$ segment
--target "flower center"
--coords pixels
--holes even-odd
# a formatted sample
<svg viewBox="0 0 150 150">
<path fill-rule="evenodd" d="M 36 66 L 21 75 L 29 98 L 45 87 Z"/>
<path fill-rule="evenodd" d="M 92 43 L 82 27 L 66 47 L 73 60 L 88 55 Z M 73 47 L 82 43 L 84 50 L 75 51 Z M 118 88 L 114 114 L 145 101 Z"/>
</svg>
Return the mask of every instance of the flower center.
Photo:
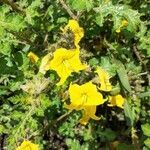
<svg viewBox="0 0 150 150">
<path fill-rule="evenodd" d="M 73 68 L 67 59 L 64 59 L 62 62 L 62 63 L 64 66 L 66 68 L 73 71 Z"/>
<path fill-rule="evenodd" d="M 82 97 L 82 105 L 84 105 L 87 101 L 88 97 L 86 93 L 83 93 L 81 97 Z"/>
<path fill-rule="evenodd" d="M 68 62 L 68 60 L 64 59 L 62 62 L 64 66 L 68 68 L 70 65 Z"/>
</svg>

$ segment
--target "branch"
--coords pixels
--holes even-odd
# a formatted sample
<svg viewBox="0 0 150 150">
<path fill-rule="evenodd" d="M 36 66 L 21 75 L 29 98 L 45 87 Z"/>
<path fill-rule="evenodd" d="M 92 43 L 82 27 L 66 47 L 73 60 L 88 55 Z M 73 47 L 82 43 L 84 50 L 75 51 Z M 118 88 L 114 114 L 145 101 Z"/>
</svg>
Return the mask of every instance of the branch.
<svg viewBox="0 0 150 150">
<path fill-rule="evenodd" d="M 137 48 L 136 45 L 133 45 L 133 51 L 135 54 L 137 58 L 147 73 L 148 84 L 150 87 L 150 76 L 149 71 L 147 67 L 143 61 L 140 55 L 140 53 L 139 53 Z"/>
<path fill-rule="evenodd" d="M 59 2 L 60 2 L 62 6 L 72 18 L 76 20 L 77 18 L 76 14 L 75 16 L 74 14 L 66 4 L 64 1 L 65 0 L 59 0 Z"/>
<path fill-rule="evenodd" d="M 72 113 L 72 110 L 69 111 L 63 115 L 58 118 L 57 118 L 56 122 L 58 122 L 65 118 Z"/>
</svg>

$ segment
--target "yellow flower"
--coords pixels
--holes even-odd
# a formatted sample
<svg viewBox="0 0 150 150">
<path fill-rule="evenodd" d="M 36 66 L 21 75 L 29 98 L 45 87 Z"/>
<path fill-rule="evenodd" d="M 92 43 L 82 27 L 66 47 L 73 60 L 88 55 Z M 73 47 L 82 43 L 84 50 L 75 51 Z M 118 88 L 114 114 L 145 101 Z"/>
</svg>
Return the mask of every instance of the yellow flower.
<svg viewBox="0 0 150 150">
<path fill-rule="evenodd" d="M 101 118 L 99 117 L 98 117 L 95 115 L 96 111 L 96 106 L 85 106 L 83 109 L 83 115 L 81 119 L 80 118 L 80 123 L 84 125 L 86 125 L 90 119 L 91 118 L 95 120 L 99 120 Z"/>
<path fill-rule="evenodd" d="M 90 119 L 91 118 L 95 120 L 99 120 L 100 118 L 95 115 L 96 111 L 96 106 L 104 103 L 103 97 L 101 93 L 98 92 L 96 87 L 92 82 L 88 82 L 82 85 L 75 84 L 71 84 L 69 88 L 70 102 L 70 103 L 68 106 L 65 102 L 64 107 L 70 110 L 82 110 L 83 115 L 81 119 L 80 118 L 80 123 L 84 125 L 86 125 Z"/>
<path fill-rule="evenodd" d="M 122 28 L 128 26 L 128 21 L 126 20 L 122 20 L 121 23 L 120 27 L 115 31 L 118 33 L 120 33 Z"/>
<path fill-rule="evenodd" d="M 96 71 L 96 73 L 98 73 L 100 85 L 100 90 L 109 92 L 110 91 L 112 90 L 112 86 L 109 80 L 110 79 L 109 75 L 105 70 L 100 67 L 98 67 Z"/>
<path fill-rule="evenodd" d="M 39 60 L 39 57 L 35 54 L 33 52 L 29 52 L 28 55 L 27 55 L 32 62 L 35 63 Z"/>
<path fill-rule="evenodd" d="M 120 28 L 116 29 L 116 32 L 119 33 L 121 32 L 121 28 L 119 27 Z"/>
<path fill-rule="evenodd" d="M 52 55 L 48 54 L 44 56 L 41 62 L 40 69 L 39 67 L 39 72 L 43 73 L 44 75 L 46 72 L 47 71 L 50 69 L 50 64 L 51 56 Z"/>
<path fill-rule="evenodd" d="M 66 80 L 69 75 L 73 72 L 80 72 L 78 71 L 83 70 L 87 67 L 86 65 L 82 64 L 79 58 L 79 52 L 80 54 L 79 50 L 68 50 L 64 48 L 60 48 L 58 49 L 54 52 L 54 56 L 50 63 L 50 69 L 55 70 L 61 79 L 60 78 L 60 82 L 56 85 L 62 85 Z"/>
<path fill-rule="evenodd" d="M 125 100 L 122 96 L 118 94 L 119 95 L 113 96 L 109 96 L 109 103 L 111 103 L 107 105 L 110 106 L 110 107 L 115 106 L 119 107 L 123 109 L 124 105 L 123 107 Z"/>
<path fill-rule="evenodd" d="M 74 36 L 74 43 L 77 49 L 81 48 L 80 47 L 78 44 L 83 36 L 84 36 L 84 32 L 83 28 L 81 28 L 76 20 L 69 20 L 68 24 L 67 24 L 63 30 L 64 35 L 68 30 L 71 30 L 73 32 Z"/>
<path fill-rule="evenodd" d="M 39 150 L 39 146 L 36 144 L 31 143 L 30 141 L 24 140 L 20 146 L 16 148 L 18 149 L 15 150 Z"/>
<path fill-rule="evenodd" d="M 92 106 L 103 104 L 104 102 L 102 94 L 97 91 L 96 85 L 92 84 L 92 82 L 88 82 L 82 85 L 75 84 L 71 84 L 69 88 L 70 100 L 71 104 L 78 107 L 79 105 L 79 107 L 86 106 Z"/>
<path fill-rule="evenodd" d="M 124 27 L 128 26 L 128 21 L 126 20 L 122 20 L 121 25 L 121 27 Z"/>
</svg>

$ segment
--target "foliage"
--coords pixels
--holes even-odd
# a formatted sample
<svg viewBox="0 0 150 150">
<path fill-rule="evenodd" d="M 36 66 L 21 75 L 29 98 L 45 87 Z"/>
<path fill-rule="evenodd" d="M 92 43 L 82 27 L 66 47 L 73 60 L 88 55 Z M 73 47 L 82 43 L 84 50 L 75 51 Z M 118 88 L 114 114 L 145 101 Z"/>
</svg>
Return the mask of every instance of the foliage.
<svg viewBox="0 0 150 150">
<path fill-rule="evenodd" d="M 67 149 L 76 150 L 115 149 L 119 150 L 128 149 L 141 149 L 146 150 L 150 148 L 150 104 L 149 100 L 150 94 L 150 72 L 149 68 L 150 48 L 150 39 L 149 2 L 146 0 L 141 1 L 133 0 L 57 0 L 53 1 L 49 0 L 45 1 L 39 0 L 19 0 L 17 1 L 5 0 L 0 1 L 0 96 L 0 149 L 9 150 L 13 150 L 20 146 L 27 141 L 32 145 L 38 145 L 39 149 L 47 150 L 52 149 Z M 93 94 L 101 95 L 101 100 Z"/>
</svg>

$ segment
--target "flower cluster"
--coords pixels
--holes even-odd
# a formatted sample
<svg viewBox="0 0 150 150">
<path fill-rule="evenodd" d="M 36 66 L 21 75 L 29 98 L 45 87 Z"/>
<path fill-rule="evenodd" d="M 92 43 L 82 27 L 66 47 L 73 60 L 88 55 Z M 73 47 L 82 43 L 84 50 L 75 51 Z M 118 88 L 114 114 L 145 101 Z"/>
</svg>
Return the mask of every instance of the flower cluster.
<svg viewBox="0 0 150 150">
<path fill-rule="evenodd" d="M 82 110 L 83 114 L 82 118 L 80 119 L 80 123 L 84 125 L 86 125 L 91 117 L 92 119 L 96 120 L 99 120 L 100 118 L 95 115 L 96 111 L 96 106 L 103 104 L 106 101 L 103 99 L 103 95 L 98 91 L 98 89 L 101 91 L 109 92 L 112 90 L 112 86 L 109 80 L 110 78 L 108 73 L 103 69 L 99 67 L 98 67 L 96 71 L 97 75 L 98 73 L 99 84 L 100 82 L 100 87 L 98 87 L 91 82 L 91 81 L 86 83 L 82 85 L 72 84 L 71 83 L 69 89 L 70 101 L 70 105 L 65 104 L 64 107 L 70 110 Z M 111 106 L 116 106 L 122 108 L 123 108 L 124 103 L 124 99 L 119 93 L 118 95 L 112 96 L 108 96 L 108 102 L 109 102 L 108 106 L 113 107 Z"/>
<path fill-rule="evenodd" d="M 113 96 L 112 97 L 109 93 L 112 91 L 113 87 L 111 83 L 110 82 L 110 77 L 107 71 L 100 67 L 97 67 L 95 72 L 98 76 L 98 86 L 97 86 L 90 81 L 81 85 L 71 83 L 69 87 L 70 103 L 71 104 L 66 104 L 68 103 L 64 102 L 64 107 L 70 110 L 73 110 L 82 111 L 82 118 L 80 119 L 80 123 L 86 125 L 90 119 L 91 118 L 95 120 L 99 120 L 101 118 L 95 115 L 97 107 L 97 106 L 101 105 L 106 101 L 108 101 L 108 105 L 109 107 L 116 106 L 122 108 L 123 108 L 124 103 L 124 99 L 120 94 Z M 69 20 L 69 23 L 62 30 L 63 34 L 66 34 L 68 31 L 72 33 L 74 37 L 74 41 L 75 49 L 67 49 L 62 47 L 55 50 L 55 51 L 52 58 L 51 54 L 48 54 L 42 59 L 39 71 L 40 72 L 44 74 L 48 70 L 55 70 L 60 78 L 60 80 L 57 84 L 57 86 L 63 85 L 72 72 L 78 72 L 87 68 L 87 65 L 82 63 L 80 59 L 80 48 L 79 43 L 83 36 L 84 36 L 84 32 L 83 28 L 81 28 L 76 20 Z M 32 62 L 36 62 L 38 60 L 36 55 L 32 53 L 28 55 Z M 103 96 L 101 92 L 101 91 L 105 92 L 107 96 L 108 97 L 104 100 Z M 123 21 L 121 27 L 126 26 L 127 22 Z"/>
<path fill-rule="evenodd" d="M 67 34 L 66 33 L 68 30 L 72 32 L 74 36 L 74 44 L 76 48 L 74 49 L 70 49 L 60 48 L 56 49 L 56 50 L 53 55 L 53 59 L 50 55 L 51 54 L 47 54 L 42 60 L 39 71 L 42 73 L 45 73 L 47 70 L 52 69 L 50 70 L 55 70 L 60 78 L 60 80 L 58 84 L 56 85 L 62 85 L 71 74 L 73 72 L 78 72 L 81 70 L 82 70 L 86 69 L 87 65 L 81 63 L 80 58 L 80 52 L 79 47 L 80 49 L 79 43 L 84 34 L 83 28 L 80 27 L 77 21 L 73 20 L 70 20 L 68 24 L 68 25 L 65 26 L 63 30 L 62 28 L 63 34 Z"/>
<path fill-rule="evenodd" d="M 99 81 L 100 85 L 101 85 L 99 89 L 102 91 L 109 92 L 112 90 L 112 86 L 109 80 L 110 78 L 108 73 L 103 69 L 99 67 L 98 66 L 96 73 L 97 71 L 97 73 L 99 77 Z M 122 108 L 123 108 L 124 102 L 124 98 L 122 96 L 118 94 L 119 95 L 111 96 L 108 97 L 109 101 L 110 104 L 107 106 L 116 106 Z"/>
</svg>

